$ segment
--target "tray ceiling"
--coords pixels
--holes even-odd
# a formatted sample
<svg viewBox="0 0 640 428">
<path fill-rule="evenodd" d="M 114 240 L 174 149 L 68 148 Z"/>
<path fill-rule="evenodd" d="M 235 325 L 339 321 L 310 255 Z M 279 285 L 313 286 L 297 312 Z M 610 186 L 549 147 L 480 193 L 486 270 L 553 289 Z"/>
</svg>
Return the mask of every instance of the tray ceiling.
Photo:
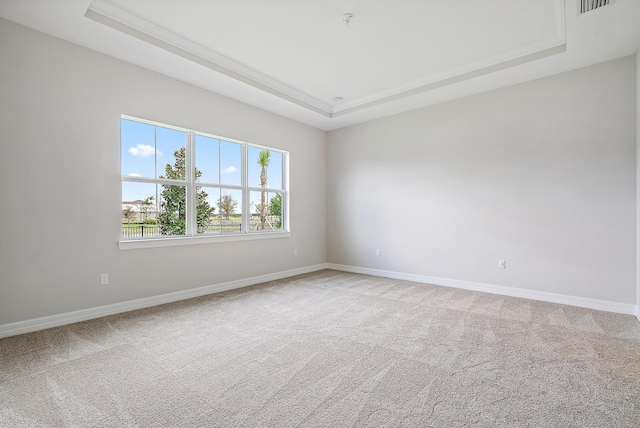
<svg viewBox="0 0 640 428">
<path fill-rule="evenodd" d="M 0 0 L 0 16 L 95 50 L 323 129 L 333 129 L 387 115 L 635 53 L 640 46 L 640 1 L 618 0 L 613 4 L 578 17 L 575 0 L 531 0 L 383 1 L 332 0 L 314 1 L 286 0 L 220 0 L 216 1 L 194 0 L 67 0 L 63 2 Z M 353 15 L 347 27 L 343 19 L 345 12 Z"/>
</svg>

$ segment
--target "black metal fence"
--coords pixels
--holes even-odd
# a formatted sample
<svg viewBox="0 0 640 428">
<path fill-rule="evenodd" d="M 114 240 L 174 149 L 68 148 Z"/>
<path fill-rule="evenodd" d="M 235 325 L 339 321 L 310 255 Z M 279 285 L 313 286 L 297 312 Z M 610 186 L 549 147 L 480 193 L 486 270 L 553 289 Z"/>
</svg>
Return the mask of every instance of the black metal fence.
<svg viewBox="0 0 640 428">
<path fill-rule="evenodd" d="M 160 236 L 159 230 L 155 224 L 143 225 L 139 225 L 123 224 L 121 234 L 122 238 L 134 238 L 151 237 Z"/>
<path fill-rule="evenodd" d="M 122 223 L 121 230 L 121 236 L 123 239 L 150 238 L 164 236 L 171 236 L 168 234 L 163 234 L 157 224 L 127 223 Z M 199 233 L 204 234 L 237 233 L 242 231 L 242 222 L 239 220 L 221 220 L 217 219 L 204 226 L 204 230 L 199 230 Z M 280 216 L 267 216 L 264 231 L 282 231 L 282 226 Z M 251 216 L 249 220 L 249 232 L 258 232 L 262 231 L 259 216 Z"/>
<path fill-rule="evenodd" d="M 122 224 L 121 233 L 122 238 L 147 238 L 163 236 L 159 227 L 154 224 Z M 218 233 L 242 232 L 242 228 L 241 224 L 226 224 L 212 223 L 207 225 L 202 232 L 205 234 Z"/>
</svg>

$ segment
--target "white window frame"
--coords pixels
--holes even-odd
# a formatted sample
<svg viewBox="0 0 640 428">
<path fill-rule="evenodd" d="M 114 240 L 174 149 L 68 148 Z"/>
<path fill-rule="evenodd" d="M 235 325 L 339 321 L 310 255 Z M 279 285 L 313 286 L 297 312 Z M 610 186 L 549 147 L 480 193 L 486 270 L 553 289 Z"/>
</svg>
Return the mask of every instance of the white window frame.
<svg viewBox="0 0 640 428">
<path fill-rule="evenodd" d="M 184 181 L 162 178 L 155 178 L 131 176 L 126 176 L 121 173 L 121 182 L 133 182 L 163 185 L 176 185 L 186 187 L 186 201 L 187 205 L 186 230 L 186 235 L 134 238 L 122 238 L 122 231 L 118 242 L 120 250 L 226 242 L 263 239 L 286 238 L 291 237 L 289 209 L 290 204 L 289 185 L 289 152 L 284 150 L 184 128 L 122 114 L 119 118 L 146 124 L 175 130 L 186 133 L 185 146 L 186 150 L 185 167 L 187 173 Z M 242 190 L 242 231 L 216 234 L 198 234 L 196 222 L 196 200 L 195 196 L 197 187 Z M 196 135 L 235 143 L 241 145 L 241 186 L 218 183 L 195 182 L 195 139 Z M 282 189 L 249 186 L 248 151 L 250 147 L 269 150 L 280 153 L 282 157 Z M 281 214 L 282 230 L 270 231 L 249 231 L 251 214 L 250 209 L 250 193 L 253 191 L 282 194 L 282 207 Z M 122 159 L 120 163 L 122 169 Z"/>
</svg>

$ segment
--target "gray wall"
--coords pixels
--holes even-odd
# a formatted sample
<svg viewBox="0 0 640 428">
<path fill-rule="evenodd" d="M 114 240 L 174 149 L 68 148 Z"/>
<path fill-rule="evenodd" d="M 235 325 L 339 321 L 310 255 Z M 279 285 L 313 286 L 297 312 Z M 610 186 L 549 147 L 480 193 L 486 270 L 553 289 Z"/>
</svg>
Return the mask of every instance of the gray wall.
<svg viewBox="0 0 640 428">
<path fill-rule="evenodd" d="M 1 208 L 0 235 L 0 325 L 8 323 L 292 269 L 326 262 L 326 133 L 318 130 L 45 35 L 0 19 L 0 204 Z M 118 250 L 121 214 L 119 148 L 119 121 L 121 113 L 291 151 L 291 238 L 122 251 Z M 110 274 L 110 285 L 99 286 L 100 273 Z M 69 222 L 69 213 L 90 212 Z M 293 257 L 293 248 L 299 249 L 299 256 Z"/>
<path fill-rule="evenodd" d="M 635 191 L 635 134 L 635 58 L 629 57 L 335 131 L 329 133 L 328 164 L 328 222 L 329 262 L 340 264 L 549 292 L 635 305 Z M 497 270 L 498 259 L 507 259 L 507 270 Z M 375 249 L 381 249 L 381 257 L 375 257 Z"/>
</svg>

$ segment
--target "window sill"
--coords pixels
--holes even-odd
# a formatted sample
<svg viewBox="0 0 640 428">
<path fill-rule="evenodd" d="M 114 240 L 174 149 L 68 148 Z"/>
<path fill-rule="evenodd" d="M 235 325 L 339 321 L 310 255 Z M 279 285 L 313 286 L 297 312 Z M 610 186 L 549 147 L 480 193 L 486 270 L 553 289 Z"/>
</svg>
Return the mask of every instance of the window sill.
<svg viewBox="0 0 640 428">
<path fill-rule="evenodd" d="M 213 236 L 209 235 L 203 236 L 179 237 L 155 238 L 150 239 L 122 240 L 118 242 L 119 250 L 127 250 L 147 248 L 166 247 L 214 243 L 242 241 L 282 238 L 289 238 L 292 232 L 275 232 L 257 233 L 250 233 L 252 234 L 224 235 Z"/>
</svg>

